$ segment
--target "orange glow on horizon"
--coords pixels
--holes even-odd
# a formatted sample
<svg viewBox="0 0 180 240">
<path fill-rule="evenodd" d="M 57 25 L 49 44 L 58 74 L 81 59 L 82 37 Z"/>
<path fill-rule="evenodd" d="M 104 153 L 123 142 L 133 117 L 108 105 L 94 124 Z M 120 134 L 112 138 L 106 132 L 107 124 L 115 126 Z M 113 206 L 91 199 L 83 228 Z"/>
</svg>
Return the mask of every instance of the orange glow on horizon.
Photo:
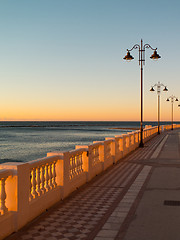
<svg viewBox="0 0 180 240">
<path fill-rule="evenodd" d="M 76 105 L 71 102 L 57 106 L 59 104 L 50 104 L 47 100 L 46 102 L 35 104 L 35 103 L 23 105 L 24 104 L 16 103 L 17 107 L 13 107 L 9 104 L 10 105 L 4 105 L 0 107 L 1 111 L 0 117 L 0 121 L 140 121 L 140 111 L 139 104 L 135 103 L 126 103 L 126 105 L 122 104 L 108 102 L 104 103 L 100 102 L 92 102 L 92 104 L 86 103 L 80 103 Z M 152 103 L 154 104 L 147 105 L 147 103 L 144 107 L 144 114 L 143 121 L 157 121 L 157 109 L 156 102 Z M 171 105 L 167 104 L 161 108 L 161 114 L 160 121 L 171 121 Z M 174 121 L 179 121 L 180 115 L 180 108 L 174 105 Z"/>
</svg>

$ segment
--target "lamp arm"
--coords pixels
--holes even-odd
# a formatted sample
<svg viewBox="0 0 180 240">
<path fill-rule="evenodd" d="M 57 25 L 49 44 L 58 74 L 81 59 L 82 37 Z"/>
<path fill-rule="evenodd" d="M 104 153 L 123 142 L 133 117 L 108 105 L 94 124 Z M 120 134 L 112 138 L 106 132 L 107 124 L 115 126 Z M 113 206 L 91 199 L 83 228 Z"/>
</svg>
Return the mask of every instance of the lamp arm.
<svg viewBox="0 0 180 240">
<path fill-rule="evenodd" d="M 140 51 L 140 46 L 139 44 L 135 44 L 130 50 L 128 49 L 126 50 L 130 52 L 131 51 L 134 49 L 135 49 L 139 48 Z"/>
<path fill-rule="evenodd" d="M 177 98 L 177 97 L 173 95 L 172 95 L 168 98 L 171 99 L 173 102 L 175 98 L 176 100 Z"/>
<path fill-rule="evenodd" d="M 151 48 L 153 50 L 157 50 L 157 48 L 152 48 L 150 44 L 145 44 L 143 48 L 145 51 L 145 48 Z"/>
</svg>

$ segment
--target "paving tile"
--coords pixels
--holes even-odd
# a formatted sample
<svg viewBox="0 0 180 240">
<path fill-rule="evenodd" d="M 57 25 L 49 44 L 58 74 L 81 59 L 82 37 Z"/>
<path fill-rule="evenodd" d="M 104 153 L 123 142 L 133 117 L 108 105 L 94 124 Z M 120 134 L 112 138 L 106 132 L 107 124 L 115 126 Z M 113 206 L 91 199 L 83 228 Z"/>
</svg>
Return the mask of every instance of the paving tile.
<svg viewBox="0 0 180 240">
<path fill-rule="evenodd" d="M 103 227 L 101 228 L 104 229 L 109 230 L 107 229 L 112 230 L 119 230 L 120 226 L 120 224 L 118 223 L 107 223 L 109 222 L 105 223 Z"/>
<path fill-rule="evenodd" d="M 115 237 L 117 235 L 118 231 L 116 230 L 103 230 L 99 231 L 100 232 L 96 235 L 99 237 Z"/>
<path fill-rule="evenodd" d="M 75 236 L 80 239 L 85 238 L 88 236 L 84 234 L 79 234 Z"/>
<path fill-rule="evenodd" d="M 127 212 L 118 212 L 114 211 L 111 215 L 113 217 L 120 217 L 125 218 L 127 216 Z"/>
<path fill-rule="evenodd" d="M 124 218 L 120 217 L 114 217 L 112 216 L 108 218 L 107 222 L 110 223 L 117 223 L 121 224 L 124 220 Z"/>
<path fill-rule="evenodd" d="M 64 236 L 67 237 L 72 237 L 73 235 L 73 233 L 65 233 Z"/>
</svg>

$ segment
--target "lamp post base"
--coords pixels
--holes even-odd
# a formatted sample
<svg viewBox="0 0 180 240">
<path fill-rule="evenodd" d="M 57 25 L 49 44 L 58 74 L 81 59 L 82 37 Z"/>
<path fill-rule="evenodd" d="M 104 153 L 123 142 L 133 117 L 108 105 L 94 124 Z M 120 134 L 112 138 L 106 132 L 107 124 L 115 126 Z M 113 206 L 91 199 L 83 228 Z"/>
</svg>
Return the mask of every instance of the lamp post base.
<svg viewBox="0 0 180 240">
<path fill-rule="evenodd" d="M 144 143 L 142 142 L 140 142 L 139 147 L 142 148 L 144 147 Z"/>
</svg>

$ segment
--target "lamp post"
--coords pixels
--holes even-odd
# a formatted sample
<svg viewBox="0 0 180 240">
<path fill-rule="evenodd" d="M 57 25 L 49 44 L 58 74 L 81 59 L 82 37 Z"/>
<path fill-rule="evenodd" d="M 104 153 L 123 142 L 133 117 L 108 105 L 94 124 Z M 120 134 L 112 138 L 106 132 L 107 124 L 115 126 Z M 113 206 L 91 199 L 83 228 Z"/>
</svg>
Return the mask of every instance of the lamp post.
<svg viewBox="0 0 180 240">
<path fill-rule="evenodd" d="M 166 101 L 170 101 L 171 99 L 172 109 L 172 125 L 171 130 L 173 130 L 173 109 L 174 101 L 178 101 L 178 98 L 173 95 L 169 96 L 171 97 L 168 97 Z"/>
<path fill-rule="evenodd" d="M 160 134 L 160 99 L 161 87 L 164 87 L 163 91 L 168 91 L 167 87 L 163 84 L 159 82 L 155 84 L 151 87 L 150 91 L 155 91 L 154 88 L 155 86 L 157 88 L 158 102 L 158 134 Z"/>
<path fill-rule="evenodd" d="M 139 49 L 139 62 L 141 77 L 141 114 L 140 131 L 140 142 L 139 147 L 143 147 L 144 146 L 143 141 L 143 67 L 145 64 L 145 49 L 148 48 L 152 49 L 154 52 L 151 56 L 150 58 L 154 60 L 161 58 L 158 54 L 157 52 L 157 48 L 153 48 L 148 44 L 144 44 L 143 46 L 143 41 L 141 38 L 141 44 L 135 44 L 131 49 L 127 49 L 127 55 L 122 59 L 129 61 L 133 60 L 134 58 L 135 57 L 131 56 L 130 51 L 132 51 L 134 49 Z"/>
</svg>

